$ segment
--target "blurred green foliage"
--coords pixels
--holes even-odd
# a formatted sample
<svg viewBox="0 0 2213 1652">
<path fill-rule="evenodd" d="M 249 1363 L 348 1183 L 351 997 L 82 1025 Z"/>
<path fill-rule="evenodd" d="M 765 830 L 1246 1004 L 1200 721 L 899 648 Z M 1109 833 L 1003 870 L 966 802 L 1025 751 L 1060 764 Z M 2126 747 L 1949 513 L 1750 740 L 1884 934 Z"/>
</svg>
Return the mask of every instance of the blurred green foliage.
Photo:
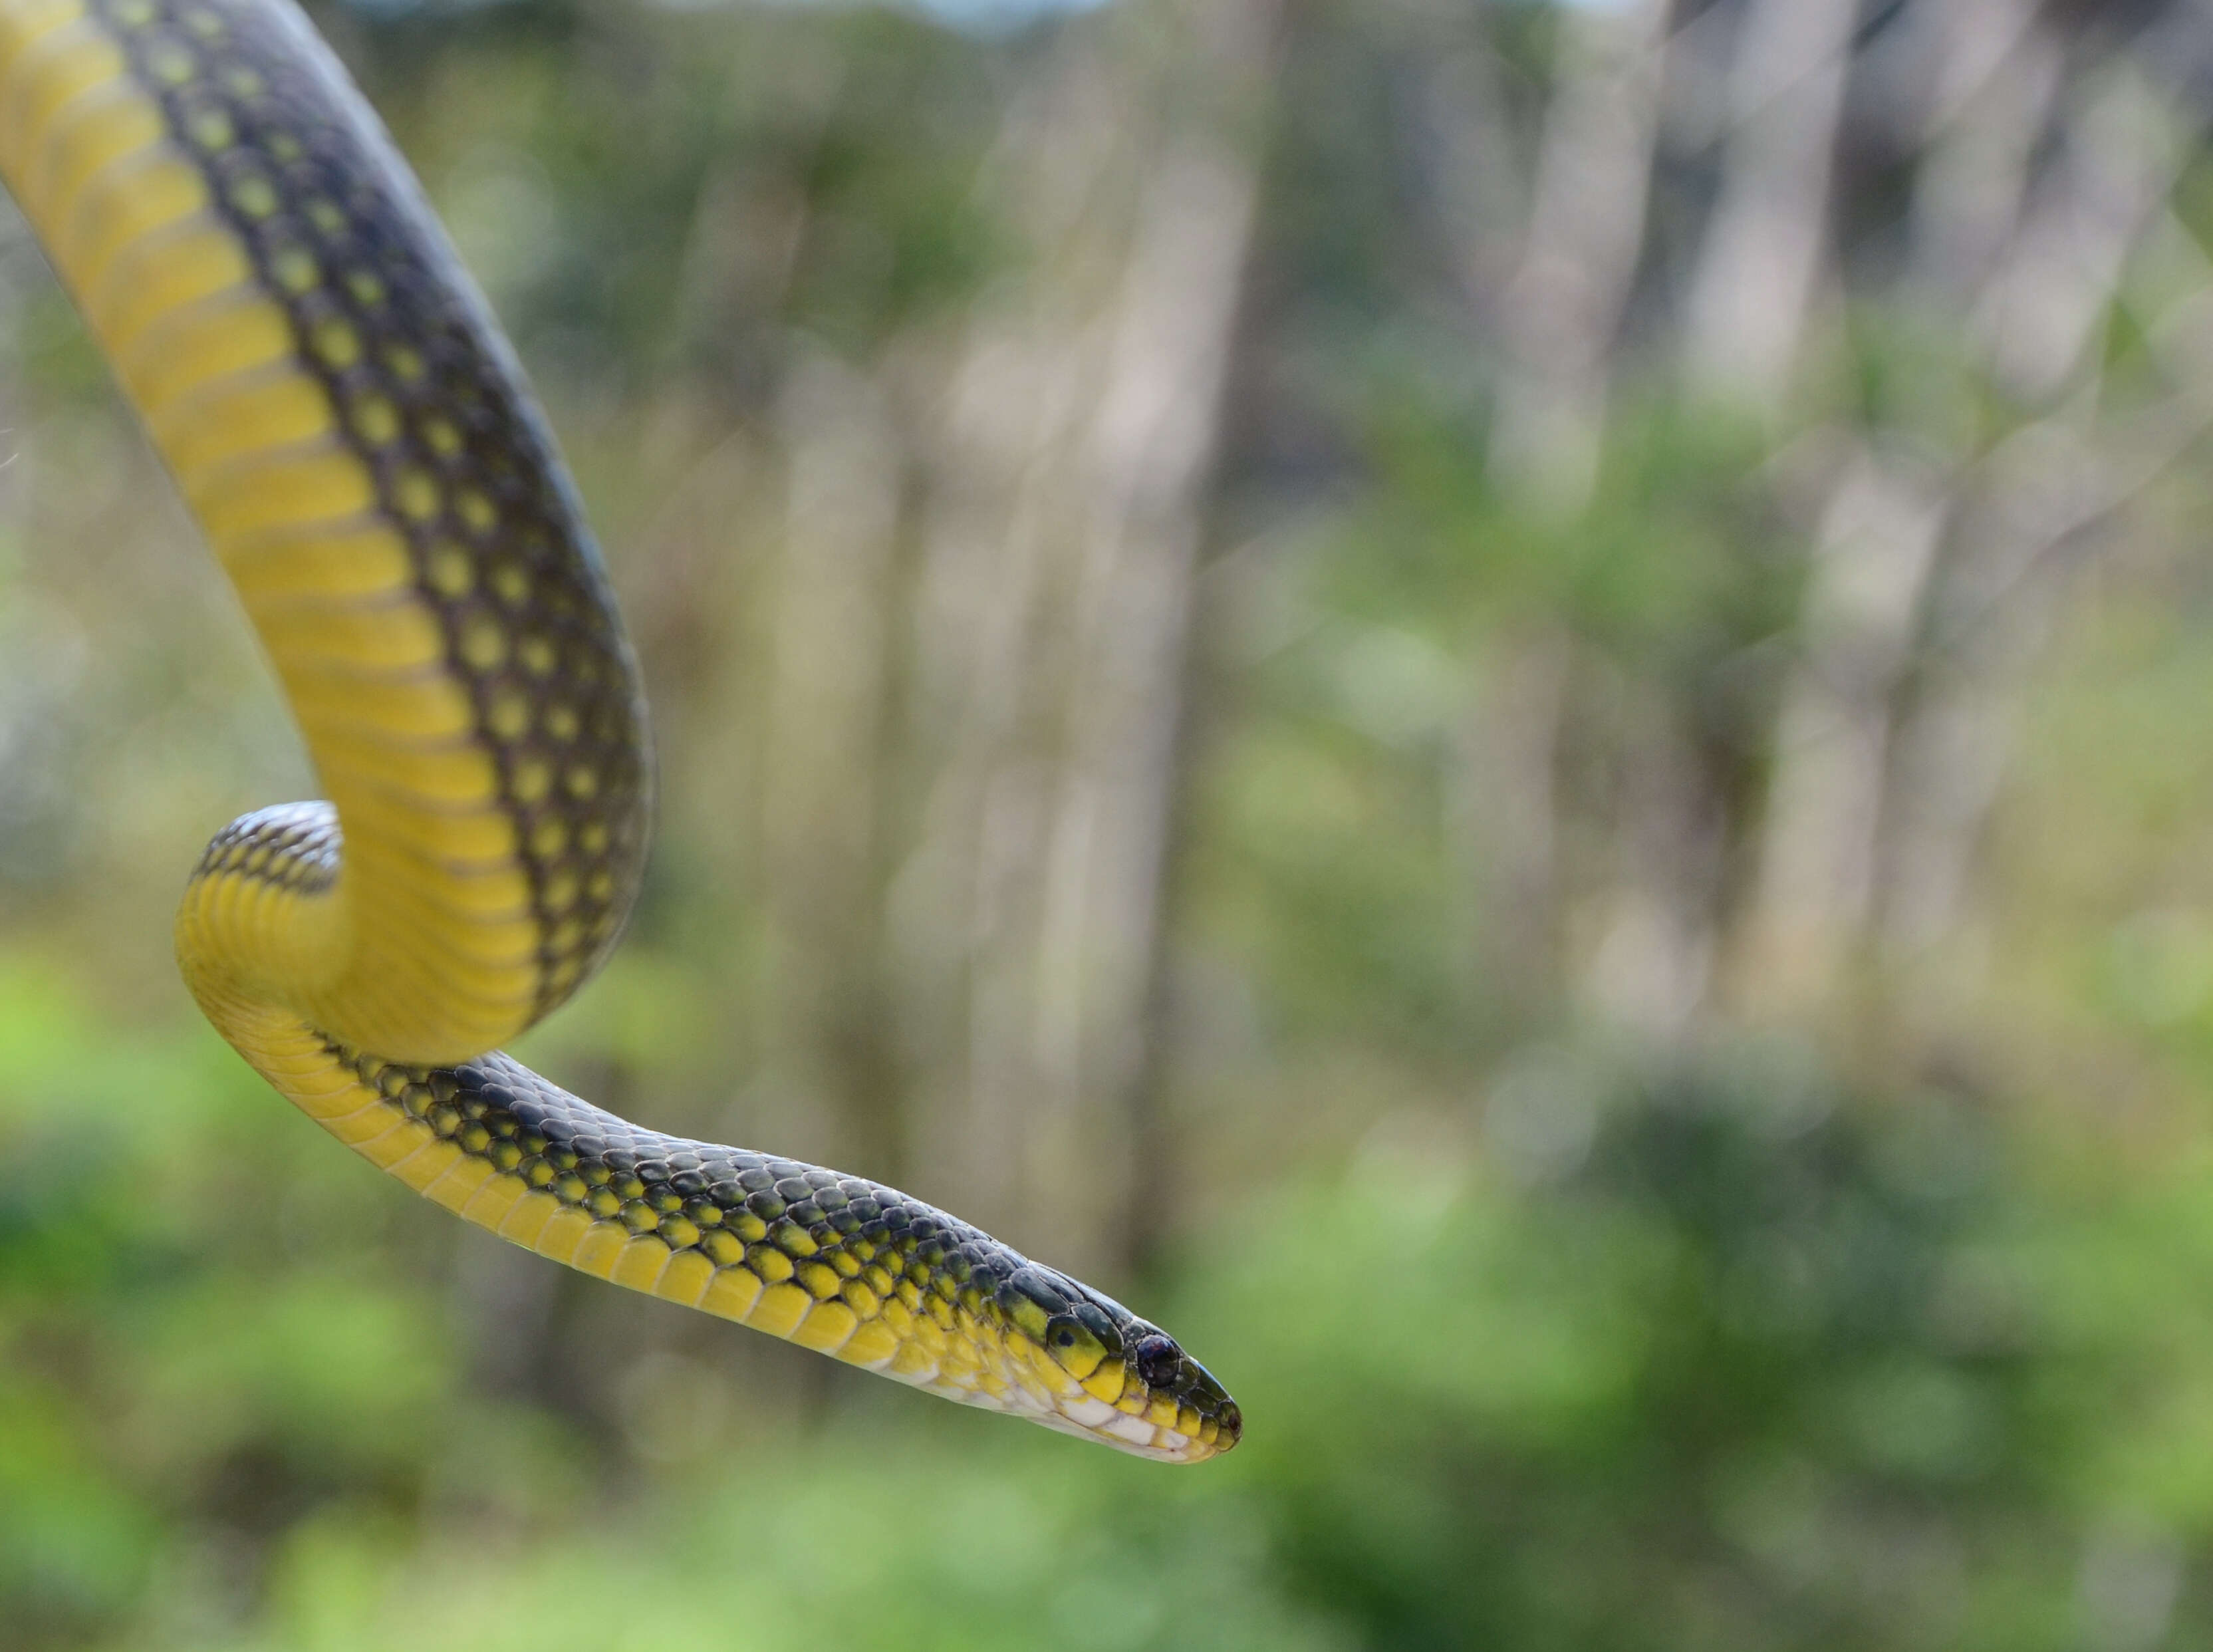
<svg viewBox="0 0 2213 1652">
<path fill-rule="evenodd" d="M 1248 1443 L 1222 1466 L 1182 1477 L 985 1419 L 850 1384 L 834 1428 L 730 1446 L 675 1380 L 633 1392 L 639 1438 L 661 1442 L 611 1481 L 608 1440 L 465 1378 L 434 1278 L 360 1252 L 362 1233 L 434 1222 L 279 1108 L 201 1032 L 107 1032 L 53 972 L 16 966 L 0 997 L 0 1088 L 11 1172 L 0 1226 L 0 1582 L 26 1643 L 327 1649 L 898 1643 L 927 1648 L 1917 1646 L 2061 1649 L 2185 1588 L 2184 1546 L 2213 1533 L 2204 1405 L 2213 1358 L 2213 1232 L 2200 1155 L 2086 1199 L 2020 1164 L 1984 1109 L 1963 1096 L 1920 1095 L 1904 1111 L 1837 1092 L 1802 1049 L 1762 1043 L 1656 1076 L 1541 1051 L 1501 1082 L 1480 1153 L 1427 1114 L 1385 1123 L 1342 1169 L 1302 1177 L 1194 1231 L 1173 1322 L 1197 1326 L 1254 1419 Z"/>
</svg>

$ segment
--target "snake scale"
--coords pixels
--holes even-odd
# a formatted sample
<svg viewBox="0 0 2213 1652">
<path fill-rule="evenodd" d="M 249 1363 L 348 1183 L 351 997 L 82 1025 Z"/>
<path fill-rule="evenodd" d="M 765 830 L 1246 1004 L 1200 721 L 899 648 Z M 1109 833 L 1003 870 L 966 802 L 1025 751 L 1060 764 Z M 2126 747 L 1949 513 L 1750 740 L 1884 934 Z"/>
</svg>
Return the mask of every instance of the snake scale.
<svg viewBox="0 0 2213 1652">
<path fill-rule="evenodd" d="M 581 1271 L 739 1322 L 962 1402 L 1014 1413 L 1157 1460 L 1199 1461 L 1235 1444 L 1241 1417 L 1221 1385 L 1164 1332 L 1099 1293 L 921 1202 L 857 1176 L 643 1130 L 567 1094 L 495 1051 L 573 994 L 613 947 L 636 895 L 649 833 L 650 750 L 637 672 L 576 496 L 512 353 L 375 116 L 291 0 L 0 0 L 0 172 L 98 340 L 265 645 L 329 799 L 254 812 L 218 833 L 190 880 L 175 927 L 182 972 L 214 1026 L 277 1089 L 357 1154 L 468 1221 Z"/>
</svg>

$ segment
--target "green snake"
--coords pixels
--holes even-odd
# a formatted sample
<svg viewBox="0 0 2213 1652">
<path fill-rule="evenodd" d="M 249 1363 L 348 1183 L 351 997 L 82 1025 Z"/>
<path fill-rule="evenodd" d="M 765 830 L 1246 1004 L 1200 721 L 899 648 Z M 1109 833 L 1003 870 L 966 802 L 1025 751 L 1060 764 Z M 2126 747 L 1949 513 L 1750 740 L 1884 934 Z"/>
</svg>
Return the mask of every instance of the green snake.
<svg viewBox="0 0 2213 1652">
<path fill-rule="evenodd" d="M 574 489 L 510 350 L 376 118 L 291 0 L 0 0 L 0 172 L 83 314 L 266 646 L 329 799 L 252 813 L 216 835 L 190 880 L 175 925 L 182 973 L 213 1025 L 279 1092 L 358 1155 L 470 1222 L 583 1272 L 739 1322 L 938 1393 L 1167 1461 L 1204 1460 L 1238 1442 L 1241 1416 L 1221 1385 L 1164 1332 L 1108 1298 L 917 1199 L 855 1175 L 650 1131 L 586 1104 L 496 1051 L 573 994 L 615 944 L 636 895 L 649 833 L 650 753 L 639 676 Z"/>
</svg>

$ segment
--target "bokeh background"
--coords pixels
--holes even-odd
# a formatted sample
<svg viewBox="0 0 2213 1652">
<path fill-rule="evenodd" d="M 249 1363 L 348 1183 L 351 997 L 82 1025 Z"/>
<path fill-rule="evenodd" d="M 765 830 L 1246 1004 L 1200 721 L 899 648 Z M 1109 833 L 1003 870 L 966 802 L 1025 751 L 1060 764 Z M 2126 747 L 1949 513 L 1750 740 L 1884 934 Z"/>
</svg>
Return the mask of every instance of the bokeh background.
<svg viewBox="0 0 2213 1652">
<path fill-rule="evenodd" d="M 593 509 L 649 674 L 664 823 L 642 912 L 613 966 L 523 1051 L 570 1087 L 660 1126 L 826 1161 L 902 1184 L 1122 1295 L 1186 1338 L 1244 1402 L 1248 1442 L 1220 1463 L 1168 1471 L 954 1407 L 539 1264 L 408 1197 L 285 1108 L 198 1021 L 169 962 L 168 915 L 199 844 L 236 812 L 314 789 L 250 635 L 19 223 L 0 235 L 0 1643 L 13 1649 L 2149 1649 L 2213 1646 L 2213 5 L 2195 0 L 1124 0 L 1095 6 L 363 0 L 315 11 L 397 132 L 533 369 Z"/>
</svg>

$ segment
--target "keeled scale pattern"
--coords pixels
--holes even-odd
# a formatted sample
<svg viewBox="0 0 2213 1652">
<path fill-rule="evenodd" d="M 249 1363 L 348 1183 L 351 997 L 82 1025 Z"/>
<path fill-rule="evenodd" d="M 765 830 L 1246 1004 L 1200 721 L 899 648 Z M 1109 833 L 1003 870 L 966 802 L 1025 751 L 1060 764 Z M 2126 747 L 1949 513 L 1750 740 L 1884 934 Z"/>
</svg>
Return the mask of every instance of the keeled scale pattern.
<svg viewBox="0 0 2213 1652">
<path fill-rule="evenodd" d="M 328 804 L 318 802 L 273 806 L 235 819 L 210 841 L 195 870 L 194 879 L 224 875 L 257 879 L 292 893 L 315 893 L 329 888 L 338 876 L 342 839 L 336 812 Z"/>
</svg>

